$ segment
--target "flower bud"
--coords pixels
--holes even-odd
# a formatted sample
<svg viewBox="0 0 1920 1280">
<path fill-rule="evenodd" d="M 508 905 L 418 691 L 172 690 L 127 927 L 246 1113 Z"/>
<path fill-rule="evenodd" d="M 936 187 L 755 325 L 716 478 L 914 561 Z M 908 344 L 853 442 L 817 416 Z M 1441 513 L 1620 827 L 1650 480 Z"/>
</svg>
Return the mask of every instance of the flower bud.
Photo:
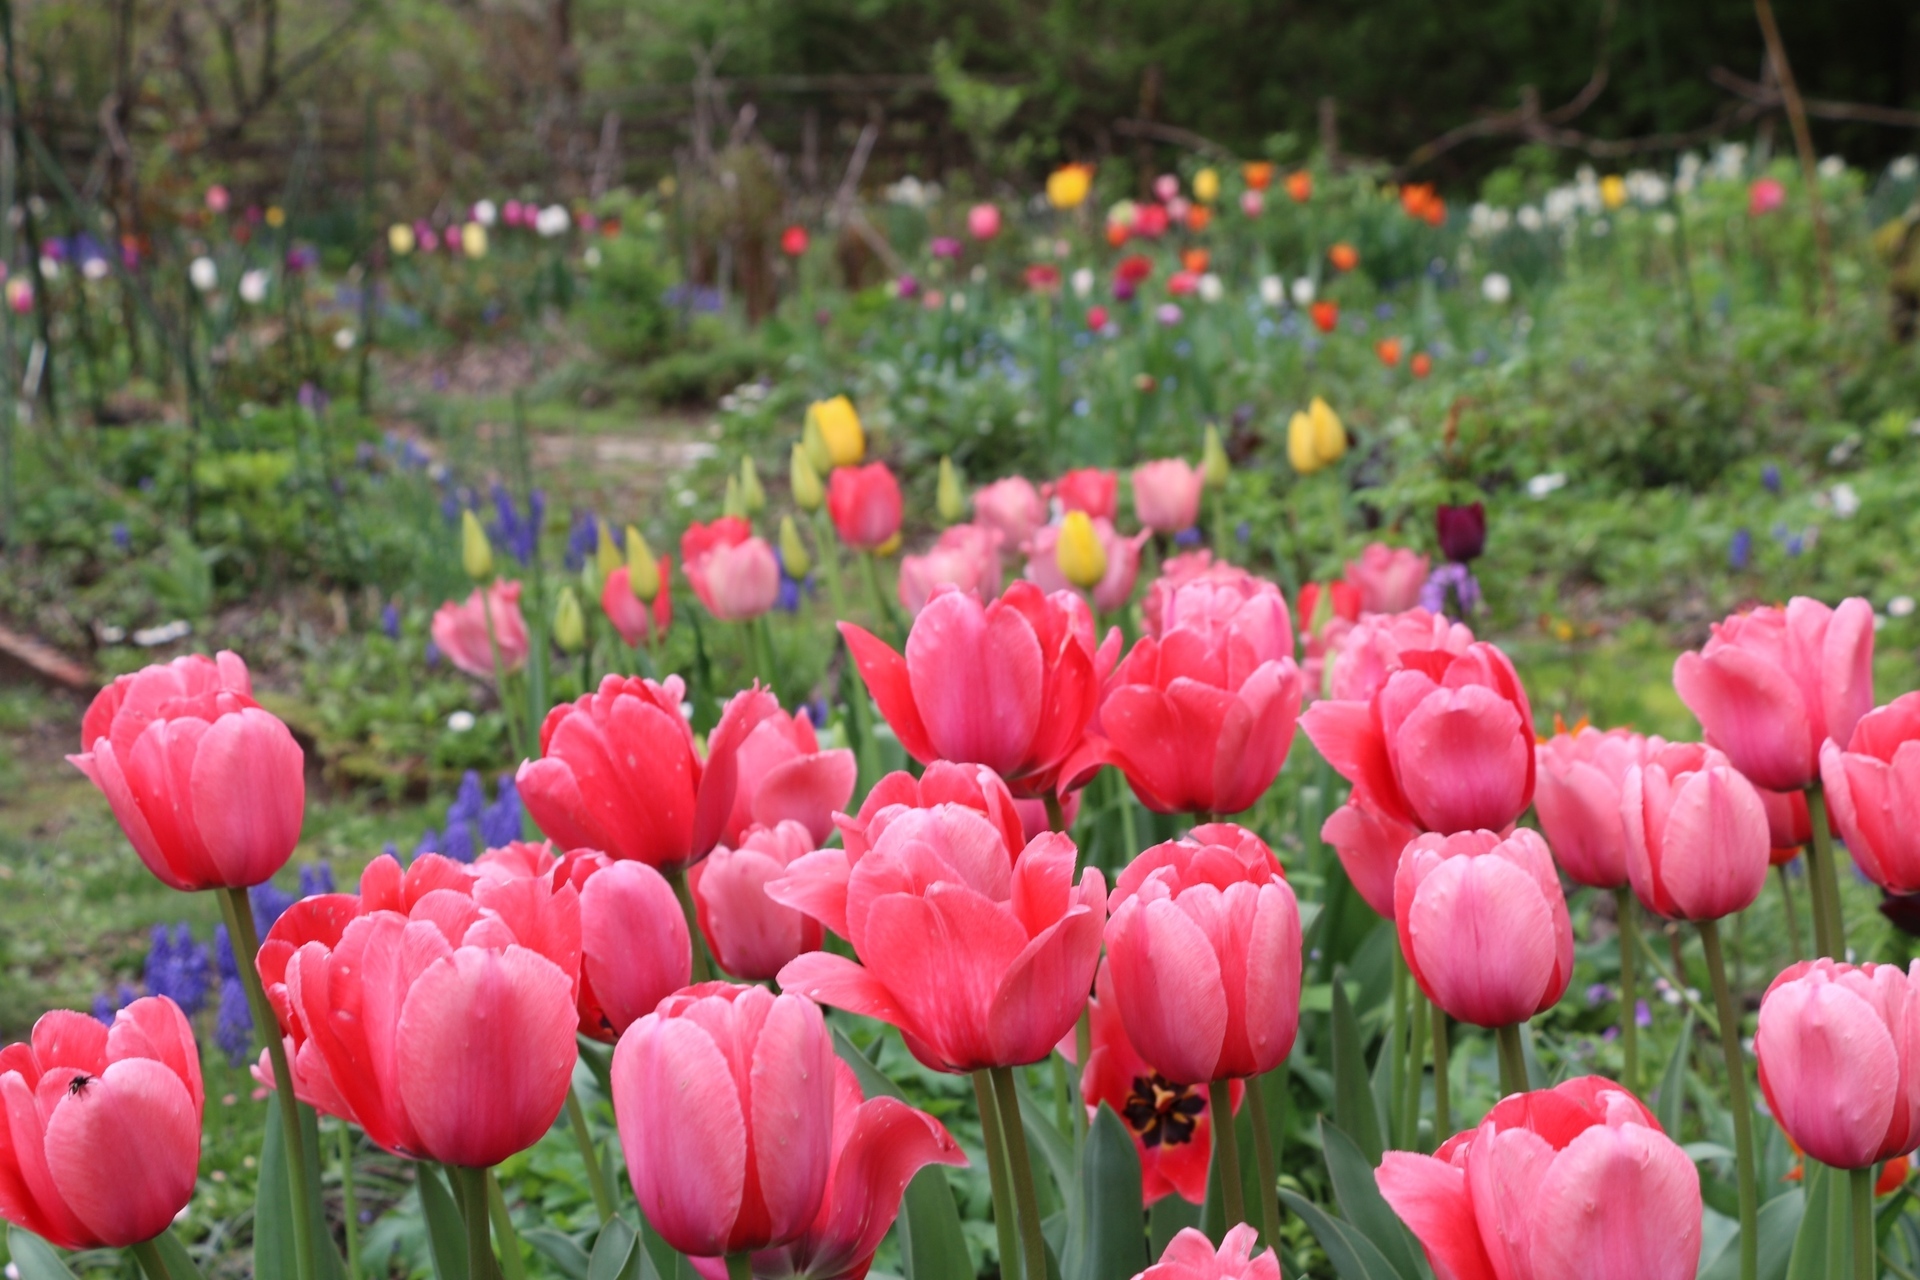
<svg viewBox="0 0 1920 1280">
<path fill-rule="evenodd" d="M 751 515 L 757 513 L 766 506 L 766 495 L 751 456 L 746 456 L 742 458 L 739 476 L 739 495 L 745 514 Z"/>
<path fill-rule="evenodd" d="M 1084 590 L 1090 589 L 1102 581 L 1107 569 L 1107 553 L 1097 536 L 1091 520 L 1083 511 L 1068 512 L 1062 522 L 1056 549 L 1056 562 L 1063 575 L 1076 586 Z"/>
<path fill-rule="evenodd" d="M 1308 412 L 1313 426 L 1315 451 L 1324 464 L 1336 461 L 1345 454 L 1348 444 L 1348 438 L 1341 419 L 1323 398 L 1317 396 L 1311 401 Z"/>
<path fill-rule="evenodd" d="M 825 474 L 833 469 L 833 456 L 815 417 L 810 409 L 804 423 L 801 445 L 808 461 L 816 474 Z"/>
<path fill-rule="evenodd" d="M 645 539 L 634 526 L 626 526 L 627 564 L 630 588 L 637 599 L 650 603 L 661 589 L 661 575 L 658 563 Z"/>
<path fill-rule="evenodd" d="M 858 464 L 864 457 L 866 444 L 864 430 L 856 409 L 848 397 L 841 395 L 828 400 L 815 402 L 808 407 L 807 416 L 809 426 L 816 429 L 825 448 L 830 466 L 845 466 Z M 810 456 L 815 452 L 809 445 Z"/>
<path fill-rule="evenodd" d="M 795 580 L 805 579 L 812 567 L 811 557 L 800 535 L 793 517 L 789 514 L 782 517 L 779 532 L 779 549 L 786 576 Z"/>
<path fill-rule="evenodd" d="M 1203 449 L 1202 468 L 1207 486 L 1217 489 L 1225 483 L 1231 471 L 1231 465 L 1223 446 L 1217 427 L 1211 424 L 1206 427 Z"/>
<path fill-rule="evenodd" d="M 598 541 L 593 560 L 593 568 L 598 577 L 591 584 L 590 594 L 597 597 L 607 578 L 613 571 L 621 567 L 624 561 L 620 548 L 611 537 L 611 525 L 605 521 L 598 524 Z"/>
<path fill-rule="evenodd" d="M 488 538 L 475 513 L 470 509 L 462 512 L 462 561 L 465 572 L 474 582 L 484 582 L 493 575 L 493 559 Z"/>
<path fill-rule="evenodd" d="M 936 500 L 937 513 L 942 521 L 949 524 L 957 521 L 965 514 L 965 498 L 957 471 L 949 457 L 943 455 L 939 467 Z"/>
<path fill-rule="evenodd" d="M 563 585 L 560 590 L 553 620 L 553 639 L 562 652 L 572 655 L 583 651 L 586 642 L 585 618 L 577 595 L 571 585 Z"/>
<path fill-rule="evenodd" d="M 792 449 L 790 463 L 790 487 L 794 501 L 801 509 L 811 512 L 819 509 L 826 499 L 820 468 L 815 463 L 812 450 L 805 444 L 795 444 Z M 809 432 L 815 434 L 810 423 Z"/>
<path fill-rule="evenodd" d="M 1202 203 L 1209 204 L 1217 200 L 1220 194 L 1221 182 L 1219 174 L 1215 169 L 1208 167 L 1200 170 L 1194 175 L 1192 186 L 1195 197 Z"/>
</svg>

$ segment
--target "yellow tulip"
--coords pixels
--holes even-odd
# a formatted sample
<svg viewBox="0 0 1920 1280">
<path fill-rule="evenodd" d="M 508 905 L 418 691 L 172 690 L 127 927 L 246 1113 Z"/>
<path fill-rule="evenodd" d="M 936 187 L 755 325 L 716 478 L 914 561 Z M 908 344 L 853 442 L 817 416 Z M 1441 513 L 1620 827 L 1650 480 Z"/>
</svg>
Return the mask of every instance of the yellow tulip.
<svg viewBox="0 0 1920 1280">
<path fill-rule="evenodd" d="M 479 520 L 471 509 L 462 512 L 462 563 L 467 575 L 476 582 L 485 582 L 493 576 L 493 561 L 489 540 Z"/>
<path fill-rule="evenodd" d="M 1053 171 L 1048 177 L 1046 184 L 1046 194 L 1049 202 L 1055 209 L 1069 209 L 1077 207 L 1085 201 L 1090 192 L 1093 171 L 1091 166 L 1080 164 L 1069 164 Z"/>
<path fill-rule="evenodd" d="M 467 257 L 477 259 L 485 256 L 488 248 L 488 238 L 486 228 L 478 222 L 468 222 L 462 226 L 460 233 L 460 243 L 463 252 Z"/>
<path fill-rule="evenodd" d="M 578 654 L 585 646 L 585 618 L 578 598 L 570 584 L 561 587 L 553 621 L 553 639 L 563 653 Z"/>
<path fill-rule="evenodd" d="M 958 474 L 949 457 L 943 456 L 939 467 L 936 498 L 937 513 L 942 521 L 950 524 L 959 520 L 965 511 L 965 498 Z"/>
<path fill-rule="evenodd" d="M 1600 193 L 1603 204 L 1610 210 L 1618 209 L 1628 200 L 1628 191 L 1624 181 L 1619 175 L 1609 174 L 1600 181 Z"/>
<path fill-rule="evenodd" d="M 608 576 L 624 562 L 619 545 L 612 539 L 610 523 L 600 522 L 598 529 L 598 542 L 593 560 L 598 579 L 598 586 L 594 589 L 597 596 L 599 587 L 603 587 Z"/>
<path fill-rule="evenodd" d="M 829 455 L 831 466 L 851 466 L 863 461 L 866 446 L 865 435 L 858 413 L 848 397 L 841 395 L 829 400 L 814 402 L 807 411 L 808 421 L 816 427 Z"/>
<path fill-rule="evenodd" d="M 1317 471 L 1322 465 L 1314 446 L 1314 430 L 1312 418 L 1305 411 L 1296 411 L 1290 419 L 1287 444 L 1289 461 L 1298 474 L 1307 475 Z"/>
<path fill-rule="evenodd" d="M 801 509 L 811 512 L 819 509 L 825 498 L 824 489 L 820 474 L 803 444 L 794 444 L 790 459 L 790 486 L 793 499 Z"/>
<path fill-rule="evenodd" d="M 880 557 L 888 557 L 898 552 L 902 544 L 902 536 L 897 530 L 891 537 L 874 549 L 873 554 Z"/>
<path fill-rule="evenodd" d="M 1341 419 L 1322 397 L 1315 396 L 1309 407 L 1313 431 L 1313 448 L 1321 464 L 1326 465 L 1337 461 L 1346 453 L 1348 438 Z"/>
<path fill-rule="evenodd" d="M 268 226 L 276 229 L 284 225 L 286 218 L 285 212 L 279 205 L 272 205 L 265 211 L 265 221 Z"/>
<path fill-rule="evenodd" d="M 652 603 L 661 588 L 661 572 L 657 561 L 644 536 L 632 525 L 626 527 L 626 548 L 629 587 L 635 597 L 644 603 Z"/>
<path fill-rule="evenodd" d="M 788 514 L 782 517 L 779 532 L 779 545 L 782 563 L 787 576 L 796 580 L 804 579 L 812 568 L 811 557 L 792 516 Z"/>
<path fill-rule="evenodd" d="M 390 228 L 388 234 L 389 247 L 396 256 L 405 256 L 411 253 L 417 244 L 413 228 L 405 223 L 395 223 Z"/>
<path fill-rule="evenodd" d="M 1199 170 L 1194 176 L 1192 186 L 1195 196 L 1201 203 L 1210 204 L 1216 201 L 1220 195 L 1221 180 L 1217 171 L 1210 167 Z"/>
<path fill-rule="evenodd" d="M 1203 449 L 1202 469 L 1207 487 L 1216 489 L 1225 484 L 1231 471 L 1230 461 L 1224 449 L 1217 427 L 1211 424 L 1206 427 Z"/>
<path fill-rule="evenodd" d="M 1083 511 L 1071 511 L 1063 518 L 1056 546 L 1056 563 L 1063 575 L 1078 588 L 1091 589 L 1103 579 L 1107 569 L 1107 553 L 1096 534 L 1090 517 Z"/>
<path fill-rule="evenodd" d="M 805 419 L 800 447 L 804 449 L 807 460 L 817 475 L 825 475 L 833 469 L 833 457 L 814 415 L 809 411 Z"/>
<path fill-rule="evenodd" d="M 749 515 L 757 513 L 766 506 L 766 496 L 751 455 L 742 458 L 739 479 L 740 496 L 744 510 Z"/>
</svg>

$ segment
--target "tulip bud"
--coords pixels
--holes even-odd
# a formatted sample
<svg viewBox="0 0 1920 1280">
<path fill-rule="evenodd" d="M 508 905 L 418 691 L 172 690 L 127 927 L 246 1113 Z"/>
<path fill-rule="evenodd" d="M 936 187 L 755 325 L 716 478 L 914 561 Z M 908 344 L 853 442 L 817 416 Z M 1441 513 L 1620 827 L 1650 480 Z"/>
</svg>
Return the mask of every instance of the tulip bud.
<svg viewBox="0 0 1920 1280">
<path fill-rule="evenodd" d="M 936 500 L 937 513 L 944 523 L 957 522 L 965 512 L 965 499 L 957 471 L 949 457 L 943 455 L 939 467 Z"/>
<path fill-rule="evenodd" d="M 1210 167 L 1199 170 L 1194 176 L 1192 184 L 1194 195 L 1201 203 L 1211 203 L 1217 200 L 1220 192 L 1221 182 L 1218 172 Z"/>
<path fill-rule="evenodd" d="M 739 476 L 739 485 L 740 497 L 745 513 L 749 515 L 757 513 L 766 506 L 766 496 L 751 455 L 742 458 Z"/>
<path fill-rule="evenodd" d="M 593 559 L 593 568 L 598 578 L 589 582 L 590 594 L 597 597 L 608 576 L 623 565 L 623 557 L 619 547 L 612 538 L 610 524 L 602 521 L 598 527 L 598 543 Z"/>
<path fill-rule="evenodd" d="M 1207 486 L 1217 488 L 1224 485 L 1230 473 L 1231 466 L 1216 426 L 1209 424 L 1206 429 L 1203 448 L 1202 469 Z"/>
<path fill-rule="evenodd" d="M 1333 463 L 1345 454 L 1348 444 L 1348 438 L 1341 419 L 1322 397 L 1315 396 L 1309 407 L 1309 414 L 1312 421 L 1315 451 L 1323 464 Z"/>
<path fill-rule="evenodd" d="M 586 641 L 584 613 L 572 585 L 561 586 L 553 620 L 553 639 L 563 653 L 576 654 L 584 649 Z"/>
<path fill-rule="evenodd" d="M 589 599 L 598 599 L 604 587 L 607 574 L 603 573 L 597 555 L 584 560 L 579 572 L 580 588 Z"/>
<path fill-rule="evenodd" d="M 804 449 L 807 460 L 817 474 L 825 474 L 833 469 L 833 456 L 814 414 L 809 410 L 804 424 L 801 444 Z"/>
<path fill-rule="evenodd" d="M 793 580 L 805 579 L 812 567 L 810 554 L 801 538 L 793 517 L 789 514 L 782 517 L 779 532 L 779 546 L 781 558 L 786 575 Z"/>
<path fill-rule="evenodd" d="M 1288 433 L 1288 458 L 1295 471 L 1302 475 L 1310 474 L 1320 469 L 1321 464 L 1314 449 L 1312 420 L 1307 413 L 1296 411 L 1290 419 Z"/>
<path fill-rule="evenodd" d="M 635 527 L 629 525 L 626 530 L 627 566 L 629 573 L 629 586 L 638 600 L 651 603 L 661 588 L 661 575 L 658 563 L 645 539 Z"/>
<path fill-rule="evenodd" d="M 865 434 L 858 413 L 848 397 L 841 395 L 828 400 L 815 402 L 808 407 L 807 418 L 809 425 L 816 428 L 827 453 L 831 466 L 846 466 L 858 464 L 863 459 L 865 451 Z"/>
<path fill-rule="evenodd" d="M 488 538 L 475 513 L 470 509 L 462 512 L 462 561 L 464 570 L 471 579 L 477 582 L 483 582 L 491 578 L 493 571 L 493 560 Z"/>
<path fill-rule="evenodd" d="M 792 449 L 790 461 L 790 488 L 795 503 L 802 509 L 810 512 L 818 510 L 825 501 L 825 493 L 819 467 L 815 465 L 812 452 L 806 444 L 795 444 Z"/>
<path fill-rule="evenodd" d="M 1056 549 L 1056 562 L 1063 575 L 1078 588 L 1090 589 L 1103 580 L 1107 569 L 1107 555 L 1095 532 L 1091 519 L 1083 511 L 1068 512 L 1062 521 Z"/>
<path fill-rule="evenodd" d="M 723 499 L 723 515 L 745 519 L 746 513 L 738 474 L 728 474 Z"/>
</svg>

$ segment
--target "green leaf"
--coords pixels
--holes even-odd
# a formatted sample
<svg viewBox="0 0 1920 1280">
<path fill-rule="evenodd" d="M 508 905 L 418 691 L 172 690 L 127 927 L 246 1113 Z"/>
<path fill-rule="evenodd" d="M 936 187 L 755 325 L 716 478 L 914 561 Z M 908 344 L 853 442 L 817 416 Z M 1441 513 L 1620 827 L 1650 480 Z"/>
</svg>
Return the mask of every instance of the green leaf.
<svg viewBox="0 0 1920 1280">
<path fill-rule="evenodd" d="M 1167 1245 L 1180 1230 L 1188 1228 L 1200 1228 L 1202 1219 L 1202 1206 L 1195 1205 L 1178 1194 L 1169 1194 L 1157 1201 L 1148 1212 L 1150 1253 L 1152 1260 L 1158 1261 Z"/>
<path fill-rule="evenodd" d="M 173 1280 L 204 1280 L 202 1271 L 194 1261 L 183 1244 L 170 1228 L 155 1239 L 154 1244 L 161 1256 Z"/>
<path fill-rule="evenodd" d="M 256 1276 L 297 1275 L 292 1196 L 288 1176 L 280 1108 L 277 1101 L 267 1109 L 260 1157 L 254 1228 L 254 1264 Z M 311 1218 L 319 1280 L 343 1280 L 345 1269 L 327 1225 L 319 1198 L 315 1196 L 307 1208 Z M 321 1185 L 318 1127 L 312 1107 L 299 1106 L 308 1187 L 318 1189 Z"/>
<path fill-rule="evenodd" d="M 1827 1280 L 1827 1260 L 1829 1228 L 1833 1214 L 1833 1195 L 1837 1191 L 1844 1197 L 1846 1185 L 1844 1177 L 1813 1161 L 1806 1161 L 1803 1186 L 1805 1191 L 1804 1211 L 1794 1234 L 1785 1272 L 1786 1280 Z"/>
<path fill-rule="evenodd" d="M 1384 1126 L 1369 1082 L 1360 1030 L 1342 980 L 1333 982 L 1331 1018 L 1335 1124 L 1354 1138 L 1370 1165 L 1377 1164 L 1384 1148 L 1383 1135 Z"/>
<path fill-rule="evenodd" d="M 1082 1156 L 1079 1192 L 1082 1230 L 1079 1251 L 1068 1253 L 1063 1270 L 1067 1280 L 1108 1280 L 1136 1275 L 1148 1266 L 1144 1217 L 1142 1209 L 1142 1175 L 1137 1150 L 1123 1123 L 1110 1107 L 1102 1102 L 1091 1124 Z"/>
<path fill-rule="evenodd" d="M 587 1280 L 640 1280 L 644 1253 L 639 1237 L 624 1219 L 615 1217 L 603 1225 L 585 1271 Z"/>
<path fill-rule="evenodd" d="M 75 1280 L 73 1272 L 65 1265 L 54 1248 L 41 1238 L 17 1226 L 8 1230 L 8 1243 L 10 1254 L 22 1280 Z"/>
<path fill-rule="evenodd" d="M 836 1054 L 854 1070 L 866 1097 L 884 1096 L 906 1101 L 904 1093 L 856 1046 L 847 1037 L 838 1026 L 832 1029 L 832 1042 Z"/>
<path fill-rule="evenodd" d="M 1293 1192 L 1283 1189 L 1279 1193 L 1284 1204 L 1305 1221 L 1325 1252 L 1341 1280 L 1400 1280 L 1393 1267 L 1373 1244 L 1347 1224 L 1329 1216 L 1318 1206 Z"/>
<path fill-rule="evenodd" d="M 642 1270 L 640 1274 L 644 1278 L 650 1276 L 650 1280 L 700 1280 L 699 1275 L 687 1260 L 648 1224 L 642 1214 L 640 1221 L 639 1237 L 643 1248 Z"/>
<path fill-rule="evenodd" d="M 420 1161 L 415 1165 L 417 1186 L 427 1233 L 429 1253 L 435 1276 L 440 1280 L 463 1280 L 468 1274 L 468 1258 L 464 1220 L 440 1166 Z M 293 1272 L 259 1273 L 289 1275 Z"/>
<path fill-rule="evenodd" d="M 1322 1117 L 1320 1127 L 1322 1145 L 1337 1202 L 1344 1217 L 1358 1233 L 1375 1245 L 1402 1280 L 1422 1280 L 1426 1273 L 1415 1238 L 1384 1199 L 1376 1181 L 1373 1167 L 1350 1137 Z"/>
<path fill-rule="evenodd" d="M 902 1201 L 896 1229 L 906 1280 L 973 1280 L 974 1271 L 945 1169 L 935 1164 L 921 1169 L 909 1183 Z"/>
<path fill-rule="evenodd" d="M 1662 1078 L 1654 1108 L 1656 1118 L 1670 1138 L 1679 1142 L 1684 1111 L 1686 1078 L 1695 1021 L 1695 1014 L 1689 1009 L 1684 1017 L 1680 1035 Z"/>
<path fill-rule="evenodd" d="M 537 1226 L 520 1231 L 521 1238 L 570 1280 L 586 1280 L 590 1261 L 589 1254 L 574 1237 L 551 1227 Z"/>
</svg>

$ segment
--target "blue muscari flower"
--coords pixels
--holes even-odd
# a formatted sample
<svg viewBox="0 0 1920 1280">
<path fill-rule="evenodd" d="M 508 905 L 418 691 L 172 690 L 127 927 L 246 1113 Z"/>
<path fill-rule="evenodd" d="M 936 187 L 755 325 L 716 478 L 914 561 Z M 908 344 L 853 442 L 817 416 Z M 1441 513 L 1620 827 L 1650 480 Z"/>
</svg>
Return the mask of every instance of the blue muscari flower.
<svg viewBox="0 0 1920 1280">
<path fill-rule="evenodd" d="M 447 823 L 451 824 L 456 821 L 471 823 L 477 822 L 486 803 L 484 789 L 479 773 L 475 770 L 467 770 L 463 776 L 454 800 L 447 809 Z"/>
<path fill-rule="evenodd" d="M 213 940 L 213 948 L 215 968 L 222 981 L 239 979 L 239 971 L 231 944 L 230 936 L 224 924 L 215 925 Z"/>
<path fill-rule="evenodd" d="M 1436 614 L 1444 612 L 1449 593 L 1457 603 L 1462 616 L 1470 616 L 1480 604 L 1481 593 L 1476 580 L 1467 566 L 1461 563 L 1449 562 L 1435 569 L 1422 588 L 1419 604 L 1422 608 Z"/>
<path fill-rule="evenodd" d="M 124 522 L 116 522 L 111 529 L 111 538 L 116 547 L 123 552 L 127 551 L 130 547 L 131 541 L 130 531 Z"/>
<path fill-rule="evenodd" d="M 389 857 L 393 858 L 396 862 L 400 861 L 401 857 L 397 842 L 389 841 L 383 845 L 383 855 Z"/>
<path fill-rule="evenodd" d="M 154 927 L 152 946 L 146 963 L 144 978 L 148 994 L 167 996 L 190 1016 L 198 1012 L 205 1000 L 210 956 L 207 947 L 195 943 L 189 926 L 183 923 L 174 928 L 170 937 L 165 925 Z"/>
<path fill-rule="evenodd" d="M 253 887 L 248 892 L 258 932 L 263 937 L 283 913 L 298 900 L 297 896 L 280 889 L 269 881 Z"/>
<path fill-rule="evenodd" d="M 1635 1017 L 1636 1025 L 1641 1028 L 1651 1027 L 1652 1021 L 1651 1012 L 1648 1003 L 1643 999 L 1636 1000 Z"/>
<path fill-rule="evenodd" d="M 779 570 L 779 584 L 774 607 L 786 613 L 796 613 L 804 595 L 811 596 L 814 592 L 813 574 L 809 573 L 804 579 L 795 579 L 787 573 L 782 553 L 775 547 L 774 554 Z"/>
<path fill-rule="evenodd" d="M 478 820 L 479 830 L 486 848 L 498 848 L 522 839 L 523 831 L 522 808 L 512 774 L 504 773 L 498 776 L 496 800 L 482 810 Z"/>
<path fill-rule="evenodd" d="M 464 507 L 460 493 L 449 477 L 442 485 L 441 510 L 445 522 L 450 525 L 459 525 Z"/>
<path fill-rule="evenodd" d="M 1250 522 L 1243 520 L 1236 525 L 1234 533 L 1237 541 L 1244 544 L 1249 542 L 1251 534 Z"/>
<path fill-rule="evenodd" d="M 1769 463 L 1763 468 L 1762 477 L 1762 483 L 1769 493 L 1777 495 L 1781 492 L 1782 480 L 1780 469 L 1776 464 Z"/>
<path fill-rule="evenodd" d="M 253 1036 L 253 1022 L 247 997 L 241 979 L 237 975 L 225 978 L 221 982 L 214 1035 L 215 1044 L 225 1053 L 230 1066 L 239 1067 L 245 1062 L 252 1048 Z"/>
<path fill-rule="evenodd" d="M 1395 314 L 1395 309 L 1392 303 L 1384 301 L 1377 304 L 1374 315 L 1381 320 L 1391 320 Z"/>
<path fill-rule="evenodd" d="M 438 853 L 441 847 L 441 841 L 438 832 L 433 828 L 427 828 L 413 850 L 409 860 L 416 859 L 424 854 Z"/>
<path fill-rule="evenodd" d="M 1752 534 L 1746 527 L 1735 530 L 1729 549 L 1729 561 L 1731 568 L 1737 571 L 1747 569 L 1751 563 L 1752 547 Z"/>
<path fill-rule="evenodd" d="M 329 863 L 321 862 L 301 866 L 298 873 L 300 886 L 300 894 L 302 898 L 335 892 L 335 886 Z"/>
<path fill-rule="evenodd" d="M 1185 548 L 1197 547 L 1202 540 L 1202 536 L 1197 526 L 1180 531 L 1172 537 L 1175 545 Z"/>
<path fill-rule="evenodd" d="M 392 603 L 388 603 L 382 608 L 380 625 L 383 632 L 391 639 L 399 640 L 401 632 L 401 616 L 397 606 Z"/>
<path fill-rule="evenodd" d="M 430 639 L 425 644 L 423 652 L 424 663 L 430 669 L 438 667 L 443 659 L 443 654 L 435 642 Z"/>
<path fill-rule="evenodd" d="M 92 1007 L 92 1016 L 98 1021 L 111 1027 L 116 1010 L 111 998 L 106 993 L 96 995 Z"/>
<path fill-rule="evenodd" d="M 1797 534 L 1791 536 L 1786 540 L 1785 547 L 1787 554 L 1791 557 L 1797 557 L 1802 554 L 1805 548 L 1804 538 Z"/>
<path fill-rule="evenodd" d="M 569 534 L 564 554 L 564 565 L 570 571 L 577 572 L 597 550 L 599 525 L 596 515 L 591 509 L 576 512 Z"/>
<path fill-rule="evenodd" d="M 1472 364 L 1476 366 L 1481 366 L 1486 364 L 1489 358 L 1489 354 L 1485 348 L 1476 348 L 1470 355 L 1469 359 Z"/>
</svg>

